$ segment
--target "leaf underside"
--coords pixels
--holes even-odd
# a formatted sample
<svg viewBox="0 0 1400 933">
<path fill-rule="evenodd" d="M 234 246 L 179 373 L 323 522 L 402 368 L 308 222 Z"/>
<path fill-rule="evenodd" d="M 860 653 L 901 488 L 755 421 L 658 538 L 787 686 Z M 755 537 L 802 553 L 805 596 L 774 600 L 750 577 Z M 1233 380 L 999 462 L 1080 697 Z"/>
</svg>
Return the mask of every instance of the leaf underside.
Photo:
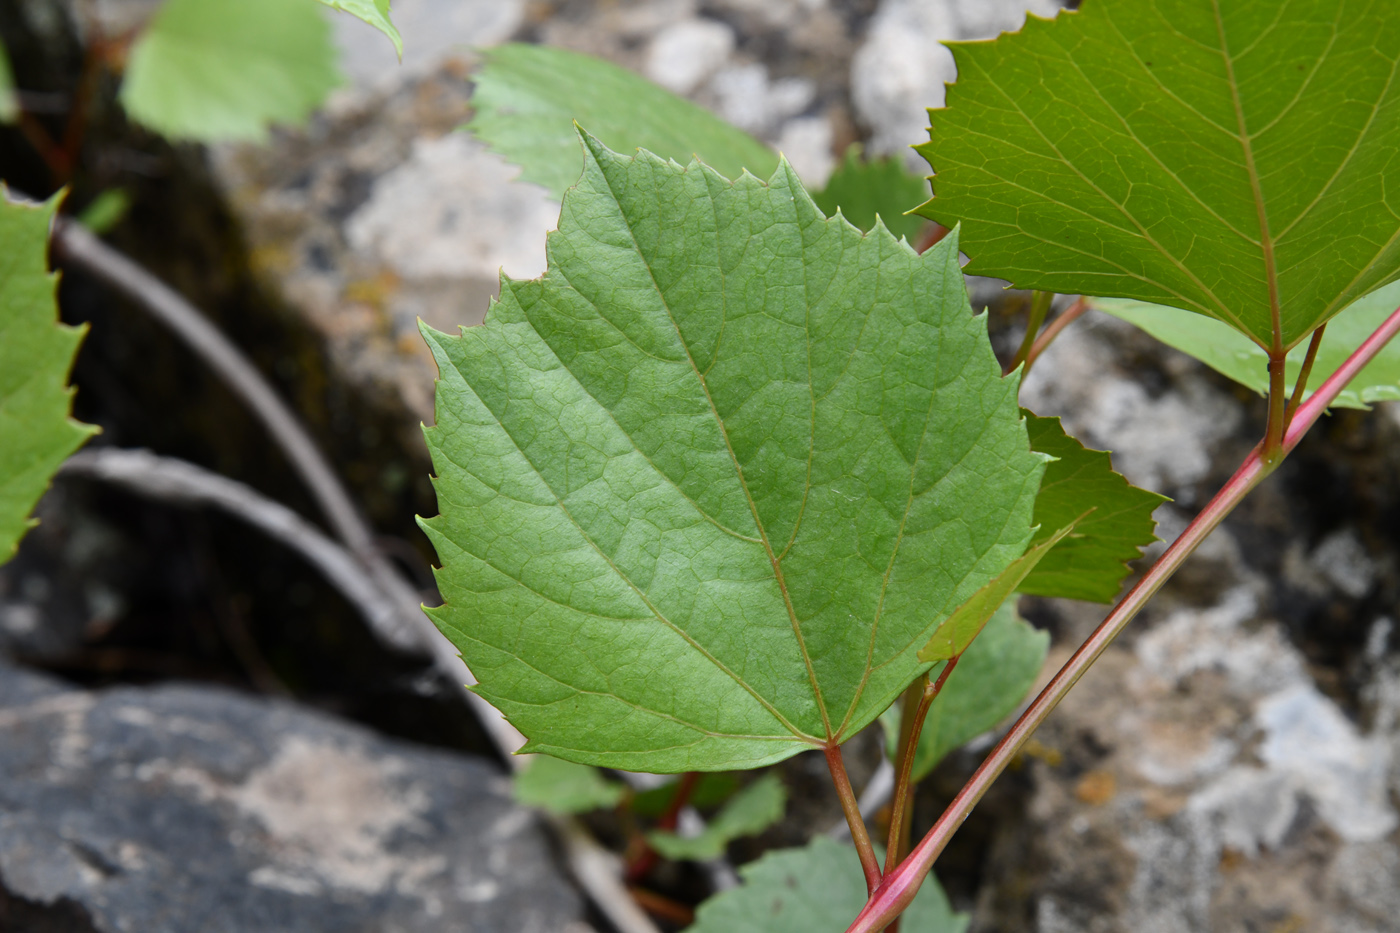
<svg viewBox="0 0 1400 933">
<path fill-rule="evenodd" d="M 912 779 L 917 781 L 928 775 L 949 752 L 996 726 L 1019 706 L 1036 682 L 1047 655 L 1050 637 L 1025 622 L 1016 612 L 1017 595 L 1006 601 L 966 650 L 931 705 L 921 731 L 913 765 Z M 901 706 L 896 702 L 880 718 L 887 737 L 887 753 L 893 762 L 897 752 Z"/>
<path fill-rule="evenodd" d="M 57 323 L 56 276 L 47 270 L 48 236 L 58 199 L 36 206 L 11 202 L 0 185 L 0 565 L 12 557 L 19 540 L 32 522 L 27 518 L 60 464 L 96 430 L 69 418 L 72 391 L 65 383 L 84 330 Z"/>
<path fill-rule="evenodd" d="M 736 178 L 745 170 L 763 179 L 777 168 L 778 155 L 762 143 L 699 106 L 609 62 L 560 48 L 508 43 L 485 53 L 483 66 L 476 76 L 472 102 L 475 114 L 465 127 L 507 160 L 522 167 L 521 179 L 544 186 L 557 198 L 578 181 L 585 162 L 575 122 L 616 152 L 629 153 L 638 148 L 684 163 L 696 157 L 725 177 Z"/>
<path fill-rule="evenodd" d="M 390 18 L 390 0 L 320 0 L 324 5 L 351 14 L 382 32 L 393 44 L 397 53 L 401 59 L 403 52 L 402 37 Z"/>
<path fill-rule="evenodd" d="M 167 0 L 132 48 L 119 99 L 133 119 L 170 138 L 204 141 L 231 140 L 265 140 L 270 123 L 300 124 L 340 81 L 330 29 L 317 0 Z"/>
<path fill-rule="evenodd" d="M 755 768 L 851 735 L 873 720 L 926 665 L 915 656 L 942 619 L 1025 550 L 1043 459 L 1030 451 L 1011 380 L 1002 380 L 981 319 L 967 305 L 955 236 L 921 257 L 880 227 L 866 236 L 842 220 L 823 218 L 785 162 L 766 184 L 748 175 L 732 183 L 707 167 L 619 156 L 588 136 L 586 168 L 549 239 L 549 272 L 527 283 L 506 278 L 484 324 L 454 337 L 424 329 L 439 366 L 436 427 L 428 430 L 442 515 L 424 523 L 443 564 L 437 578 L 447 605 L 430 613 L 481 681 L 477 689 L 530 738 L 526 748 L 585 763 L 656 772 Z"/>
<path fill-rule="evenodd" d="M 1137 326 L 1159 340 L 1198 359 L 1224 375 L 1261 394 L 1267 394 L 1269 383 L 1267 368 L 1268 356 L 1260 347 L 1219 322 L 1179 309 L 1120 299 L 1092 299 L 1091 306 Z M 1345 362 L 1352 352 L 1400 306 L 1400 283 L 1392 283 L 1359 300 L 1329 320 L 1304 394 L 1305 399 Z M 1400 400 L 1400 342 L 1390 341 L 1331 402 L 1331 407 L 1369 409 L 1374 402 Z M 1296 346 L 1286 357 L 1285 383 L 1292 392 L 1307 352 L 1307 343 Z"/>
<path fill-rule="evenodd" d="M 934 168 L 934 198 L 920 210 L 943 224 L 962 223 L 968 273 L 1002 277 L 1020 286 L 1074 294 L 1124 297 L 1189 309 L 1224 321 L 1265 347 L 1273 346 L 1277 312 L 1279 347 L 1291 347 L 1350 303 L 1400 275 L 1400 207 L 1386 189 L 1400 151 L 1400 23 L 1392 0 L 1086 0 L 1081 10 L 1046 21 L 1031 17 L 1022 31 L 991 42 L 952 45 L 959 75 L 945 109 L 930 111 L 932 140 L 918 147 Z"/>
<path fill-rule="evenodd" d="M 1047 466 L 1035 510 L 1035 523 L 1040 526 L 1037 542 L 1079 518 L 1072 534 L 1051 549 L 1018 586 L 1020 592 L 1033 595 L 1070 598 L 1103 603 L 1113 602 L 1129 569 L 1128 562 L 1140 558 L 1142 549 L 1156 540 L 1153 512 L 1167 497 L 1134 486 L 1113 470 L 1108 452 L 1087 449 L 1063 430 L 1058 417 L 1048 418 L 1025 412 L 1032 449 L 1058 458 Z M 1205 323 L 1223 326 L 1196 315 L 1177 311 Z M 1253 346 L 1246 338 L 1231 333 L 1232 338 Z"/>
<path fill-rule="evenodd" d="M 685 933 L 841 933 L 866 903 L 866 884 L 854 849 L 819 834 L 803 848 L 772 851 L 739 869 L 744 884 L 705 901 L 699 908 L 696 922 Z M 964 933 L 970 916 L 953 911 L 936 878 L 930 874 L 903 915 L 902 928 L 910 933 Z"/>
</svg>

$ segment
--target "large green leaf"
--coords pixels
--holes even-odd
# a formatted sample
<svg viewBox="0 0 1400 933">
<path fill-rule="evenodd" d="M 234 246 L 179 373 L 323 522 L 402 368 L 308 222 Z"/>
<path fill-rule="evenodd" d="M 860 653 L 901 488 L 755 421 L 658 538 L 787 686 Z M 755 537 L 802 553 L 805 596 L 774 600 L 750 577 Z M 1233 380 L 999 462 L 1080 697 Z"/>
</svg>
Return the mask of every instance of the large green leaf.
<svg viewBox="0 0 1400 933">
<path fill-rule="evenodd" d="M 935 169 L 934 198 L 921 211 L 945 224 L 962 222 L 968 272 L 1005 278 L 1022 287 L 1134 299 L 1186 308 L 1222 320 L 1267 347 L 1273 342 L 1272 316 L 1277 311 L 1282 347 L 1289 348 L 1350 303 L 1400 275 L 1400 210 L 1391 192 L 1400 144 L 1400 20 L 1393 0 L 1086 0 L 1081 10 L 1046 21 L 1031 17 L 1020 34 L 953 46 L 959 77 L 949 90 L 947 109 L 930 111 L 932 141 L 918 147 Z"/>
<path fill-rule="evenodd" d="M 530 739 L 527 748 L 582 762 L 653 772 L 754 768 L 852 735 L 875 718 L 926 665 L 915 654 L 943 618 L 1024 551 L 1043 464 L 1026 439 L 1013 380 L 1001 379 L 981 318 L 970 314 L 954 236 L 921 257 L 880 227 L 868 235 L 821 215 L 785 162 L 766 184 L 748 175 L 732 183 L 698 162 L 684 168 L 644 152 L 629 160 L 587 136 L 584 177 L 566 197 L 546 276 L 528 283 L 507 279 L 484 324 L 453 337 L 425 329 L 439 368 L 436 427 L 428 431 L 442 516 L 425 523 L 443 564 L 438 580 L 447 605 L 430 612 L 481 680 L 478 689 Z"/>
<path fill-rule="evenodd" d="M 329 26 L 316 0 L 167 0 L 132 48 L 120 98 L 128 113 L 137 121 L 173 139 L 208 141 L 235 139 L 263 140 L 271 123 L 300 123 L 340 81 Z"/>
<path fill-rule="evenodd" d="M 321 0 L 326 6 L 346 12 L 364 21 L 384 33 L 392 42 L 398 55 L 402 58 L 403 48 L 401 35 L 390 19 L 390 0 Z"/>
<path fill-rule="evenodd" d="M 1035 521 L 1040 527 L 1038 542 L 1081 516 L 1072 533 L 1047 553 L 1019 585 L 1019 592 L 1043 596 L 1063 597 L 1106 603 L 1114 600 L 1129 569 L 1126 563 L 1141 557 L 1141 549 L 1155 541 L 1153 512 L 1167 497 L 1133 486 L 1112 468 L 1109 453 L 1087 449 L 1064 431 L 1058 418 L 1044 418 L 1025 412 L 1032 449 L 1058 458 L 1047 466 L 1035 510 Z M 1225 327 L 1198 315 L 1176 311 L 1204 323 Z M 1231 332 L 1233 339 L 1254 346 L 1248 339 Z"/>
<path fill-rule="evenodd" d="M 1260 347 L 1219 322 L 1179 309 L 1120 299 L 1093 299 L 1090 305 L 1133 324 L 1167 344 L 1198 359 L 1235 381 L 1264 395 L 1268 391 L 1267 355 Z M 1355 302 L 1328 322 L 1310 377 L 1305 397 L 1334 372 L 1349 356 L 1400 304 L 1400 283 L 1393 283 Z M 1364 367 L 1331 404 L 1336 407 L 1366 409 L 1378 401 L 1400 400 L 1400 342 L 1392 341 Z M 1286 358 L 1286 384 L 1292 389 L 1306 355 L 1307 344 L 1299 344 Z"/>
<path fill-rule="evenodd" d="M 739 869 L 743 886 L 721 893 L 703 903 L 688 933 L 841 933 L 867 902 L 866 885 L 855 850 L 819 834 L 804 848 L 773 851 Z M 935 877 L 929 876 L 904 914 L 901 929 L 905 933 L 963 933 L 971 918 L 953 911 Z"/>
<path fill-rule="evenodd" d="M 72 392 L 65 383 L 84 330 L 57 324 L 56 277 L 48 271 L 47 259 L 49 231 L 57 205 L 57 197 L 42 206 L 10 202 L 5 188 L 0 185 L 0 564 L 8 560 L 31 521 L 27 518 L 59 465 L 96 430 L 69 418 Z"/>
<path fill-rule="evenodd" d="M 813 199 L 826 215 L 831 216 L 839 209 L 845 218 L 864 232 L 872 229 L 878 216 L 892 233 L 912 241 L 927 223 L 922 217 L 908 214 L 928 198 L 928 185 L 924 179 L 909 172 L 902 157 L 865 159 L 860 156 L 860 147 L 853 145 L 830 177 L 825 189 L 813 194 Z"/>
<path fill-rule="evenodd" d="M 1046 658 L 1050 635 L 1029 625 L 1016 613 L 1016 595 L 1003 604 L 963 655 L 929 708 L 916 750 L 912 774 L 914 781 L 922 780 L 949 752 L 996 726 L 1019 706 L 1036 682 Z M 887 752 L 893 761 L 897 751 L 901 712 L 897 702 L 880 717 L 887 736 Z"/>
<path fill-rule="evenodd" d="M 683 164 L 697 157 L 726 177 L 738 177 L 744 169 L 760 177 L 769 177 L 779 163 L 776 152 L 702 108 L 626 70 L 597 58 L 556 48 L 509 43 L 485 53 L 485 64 L 476 77 L 473 97 L 474 115 L 466 127 L 509 161 L 522 167 L 521 179 L 545 186 L 556 198 L 578 181 L 585 162 L 575 122 L 614 151 L 629 153 L 638 147 Z"/>
<path fill-rule="evenodd" d="M 666 858 L 704 861 L 722 856 L 729 841 L 760 832 L 782 819 L 786 804 L 786 792 L 777 774 L 770 772 L 746 787 L 726 803 L 699 835 L 686 837 L 673 832 L 653 831 L 646 836 L 654 849 Z"/>
</svg>

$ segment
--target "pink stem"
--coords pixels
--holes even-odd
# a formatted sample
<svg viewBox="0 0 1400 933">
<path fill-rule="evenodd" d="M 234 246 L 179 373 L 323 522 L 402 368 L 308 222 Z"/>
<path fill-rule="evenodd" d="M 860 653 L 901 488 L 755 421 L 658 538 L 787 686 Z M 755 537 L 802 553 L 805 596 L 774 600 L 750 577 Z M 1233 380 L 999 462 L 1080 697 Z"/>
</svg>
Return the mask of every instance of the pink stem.
<svg viewBox="0 0 1400 933">
<path fill-rule="evenodd" d="M 1280 457 L 1267 464 L 1261 456 L 1262 444 L 1256 447 L 1224 486 L 1055 676 L 974 774 L 923 840 L 895 870 L 886 874 L 847 933 L 879 933 L 909 905 L 934 862 L 957 829 L 1028 738 L 1143 606 L 1250 490 L 1260 483 L 1295 446 L 1347 384 L 1400 330 L 1399 307 L 1296 412 L 1283 437 Z"/>
</svg>

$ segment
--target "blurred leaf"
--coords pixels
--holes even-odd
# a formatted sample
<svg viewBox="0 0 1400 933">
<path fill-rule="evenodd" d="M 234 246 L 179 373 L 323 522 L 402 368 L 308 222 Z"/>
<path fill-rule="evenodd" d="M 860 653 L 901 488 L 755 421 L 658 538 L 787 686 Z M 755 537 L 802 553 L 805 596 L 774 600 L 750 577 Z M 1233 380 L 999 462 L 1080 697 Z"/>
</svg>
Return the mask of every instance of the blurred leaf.
<svg viewBox="0 0 1400 933">
<path fill-rule="evenodd" d="M 17 121 L 20 111 L 17 97 L 15 90 L 13 73 L 5 47 L 0 42 L 0 124 L 9 124 Z"/>
<path fill-rule="evenodd" d="M 772 851 L 739 869 L 743 885 L 721 893 L 700 904 L 696 921 L 685 933 L 842 933 L 865 905 L 867 896 L 864 878 L 855 849 L 819 834 L 805 847 Z M 902 918 L 901 933 L 964 933 L 971 918 L 953 911 L 936 878 L 930 874 Z"/>
<path fill-rule="evenodd" d="M 629 156 L 639 147 L 684 165 L 696 157 L 727 178 L 737 179 L 745 169 L 758 178 L 768 178 L 778 166 L 778 155 L 760 142 L 702 108 L 626 70 L 597 58 L 556 48 L 510 43 L 484 53 L 485 63 L 476 77 L 472 102 L 476 112 L 466 127 L 509 161 L 522 167 L 521 179 L 545 186 L 556 199 L 578 181 L 585 162 L 575 122 L 613 151 Z"/>
<path fill-rule="evenodd" d="M 948 88 L 947 108 L 931 111 L 931 141 L 918 147 L 934 167 L 934 197 L 920 211 L 950 227 L 960 221 L 968 273 L 1008 279 L 1020 287 L 1065 293 L 1125 297 L 1198 311 L 1270 345 L 1274 312 L 1279 316 L 1282 346 L 1288 349 L 1346 306 L 1400 275 L 1400 211 L 1394 203 L 1395 153 L 1400 150 L 1400 82 L 1395 80 L 1400 38 L 1394 0 L 1291 0 L 1285 4 L 1253 0 L 1098 0 L 1048 21 L 1031 16 L 1021 31 L 989 42 L 954 43 L 958 80 Z"/>
<path fill-rule="evenodd" d="M 907 214 L 928 199 L 929 192 L 926 180 L 909 172 L 901 158 L 889 157 L 867 160 L 860 157 L 860 146 L 852 145 L 823 190 L 812 195 L 819 208 L 830 217 L 839 209 L 847 220 L 863 231 L 872 229 L 878 216 L 890 232 L 911 242 L 928 222 L 920 216 Z"/>
<path fill-rule="evenodd" d="M 1036 682 L 1047 656 L 1050 635 L 1031 626 L 1016 614 L 1017 596 L 1010 597 L 998 610 L 965 652 L 929 709 L 914 758 L 913 780 L 921 780 L 951 751 L 996 726 L 1018 708 Z M 887 737 L 887 753 L 892 762 L 897 754 L 901 709 L 897 702 L 880 717 Z"/>
<path fill-rule="evenodd" d="M 132 204 L 131 195 L 123 188 L 111 188 L 103 191 L 81 211 L 77 218 L 78 222 L 99 235 L 107 233 L 125 217 Z"/>
<path fill-rule="evenodd" d="M 549 236 L 550 270 L 534 282 L 506 279 L 484 323 L 451 336 L 423 329 L 438 364 L 437 426 L 427 431 L 442 514 L 424 523 L 443 565 L 437 575 L 446 605 L 428 611 L 480 679 L 477 689 L 529 738 L 527 749 L 596 765 L 655 772 L 755 768 L 848 737 L 873 721 L 925 666 L 915 655 L 943 617 L 1025 551 L 1044 460 L 1030 449 L 1012 380 L 1001 378 L 982 319 L 970 313 L 953 234 L 921 256 L 882 230 L 868 235 L 821 215 L 785 162 L 767 183 L 748 175 L 732 183 L 700 163 L 682 167 L 646 153 L 623 158 L 589 136 L 587 170 L 564 200 L 559 229 Z"/>
<path fill-rule="evenodd" d="M 668 859 L 705 861 L 720 857 L 729 842 L 740 837 L 759 833 L 783 818 L 787 794 L 777 774 L 770 772 L 750 784 L 729 800 L 711 820 L 701 834 L 691 837 L 683 837 L 673 832 L 654 831 L 647 834 L 648 841 L 657 852 Z"/>
<path fill-rule="evenodd" d="M 346 12 L 360 19 L 384 33 L 392 42 L 401 60 L 403 52 L 402 39 L 400 33 L 390 20 L 390 0 L 321 0 L 326 6 Z"/>
<path fill-rule="evenodd" d="M 701 810 L 712 809 L 731 797 L 742 787 L 742 783 L 734 774 L 721 772 L 701 774 L 690 793 L 689 804 Z M 671 804 L 680 782 L 676 781 L 636 794 L 631 801 L 630 808 L 633 813 L 641 816 L 656 817 L 664 813 Z"/>
<path fill-rule="evenodd" d="M 1091 306 L 1127 321 L 1169 345 L 1196 358 L 1226 376 L 1260 394 L 1268 393 L 1267 355 L 1260 347 L 1219 322 L 1180 309 L 1116 299 L 1091 299 Z M 1328 323 L 1304 397 L 1311 395 L 1400 304 L 1400 283 L 1392 283 L 1358 300 Z M 1392 341 L 1366 366 L 1332 402 L 1332 407 L 1368 409 L 1372 403 L 1400 399 L 1400 341 Z M 1292 388 L 1301 369 L 1307 348 L 1306 342 L 1295 347 L 1286 358 L 1286 384 Z"/>
<path fill-rule="evenodd" d="M 12 558 L 18 541 L 33 523 L 28 516 L 62 462 L 97 429 L 70 419 L 72 390 L 65 383 L 85 329 L 58 324 L 56 297 L 57 277 L 48 270 L 49 231 L 61 193 L 40 206 L 10 202 L 7 190 L 0 184 L 0 565 Z"/>
<path fill-rule="evenodd" d="M 202 141 L 266 139 L 270 123 L 300 124 L 340 81 L 329 26 L 316 0 L 167 0 L 132 47 L 120 98 L 131 118 L 170 138 Z"/>
<path fill-rule="evenodd" d="M 518 802 L 560 814 L 572 814 L 616 806 L 625 793 L 625 787 L 619 782 L 607 780 L 597 769 L 545 755 L 535 755 L 527 766 L 514 777 L 513 791 Z"/>
<path fill-rule="evenodd" d="M 1058 418 L 1044 418 L 1025 411 L 1032 450 L 1059 458 L 1047 466 L 1036 505 L 1034 522 L 1040 526 L 1037 541 L 1082 516 L 1072 533 L 1047 553 L 1017 588 L 1024 594 L 1071 598 L 1106 603 L 1114 600 L 1129 569 L 1126 563 L 1141 556 L 1141 549 L 1156 540 L 1153 512 L 1167 498 L 1131 485 L 1124 477 L 1113 471 L 1109 453 L 1087 449 L 1065 433 Z M 1193 313 L 1192 318 L 1207 323 L 1216 323 Z M 1232 333 L 1233 337 L 1251 345 L 1247 338 Z"/>
</svg>

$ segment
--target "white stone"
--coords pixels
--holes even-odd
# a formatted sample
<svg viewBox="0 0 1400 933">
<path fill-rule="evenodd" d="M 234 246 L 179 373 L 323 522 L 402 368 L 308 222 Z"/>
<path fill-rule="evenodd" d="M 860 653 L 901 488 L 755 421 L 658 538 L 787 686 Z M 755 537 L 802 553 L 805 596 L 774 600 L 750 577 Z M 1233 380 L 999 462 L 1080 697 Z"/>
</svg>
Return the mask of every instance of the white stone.
<svg viewBox="0 0 1400 933">
<path fill-rule="evenodd" d="M 724 64 L 735 47 L 736 37 L 732 28 L 719 21 L 695 18 L 675 23 L 658 32 L 648 47 L 644 68 L 645 75 L 656 83 L 678 94 L 689 95 Z"/>
<path fill-rule="evenodd" d="M 765 65 L 749 64 L 725 68 L 715 75 L 708 86 L 718 99 L 718 113 L 731 123 L 755 135 L 768 136 L 784 121 L 801 113 L 816 99 L 816 85 L 807 78 L 787 77 L 772 81 Z"/>
<path fill-rule="evenodd" d="M 454 58 L 475 58 L 475 50 L 507 41 L 524 23 L 525 0 L 393 0 L 390 17 L 403 38 L 403 60 L 400 64 L 391 41 L 376 29 L 345 13 L 334 15 L 336 41 L 342 52 L 342 67 L 353 86 L 347 93 L 352 97 L 367 90 L 387 91 L 435 71 L 442 63 Z M 341 92 L 339 104 L 343 105 L 347 92 Z"/>
<path fill-rule="evenodd" d="M 1367 553 L 1353 530 L 1342 529 L 1326 536 L 1312 552 L 1311 561 L 1325 578 L 1346 596 L 1356 599 L 1363 597 L 1373 586 L 1377 572 L 1376 564 Z"/>
<path fill-rule="evenodd" d="M 835 166 L 835 159 L 832 152 L 834 130 L 829 120 L 823 116 L 794 118 L 783 125 L 775 146 L 787 159 L 809 190 L 819 190 L 825 186 Z"/>
</svg>

